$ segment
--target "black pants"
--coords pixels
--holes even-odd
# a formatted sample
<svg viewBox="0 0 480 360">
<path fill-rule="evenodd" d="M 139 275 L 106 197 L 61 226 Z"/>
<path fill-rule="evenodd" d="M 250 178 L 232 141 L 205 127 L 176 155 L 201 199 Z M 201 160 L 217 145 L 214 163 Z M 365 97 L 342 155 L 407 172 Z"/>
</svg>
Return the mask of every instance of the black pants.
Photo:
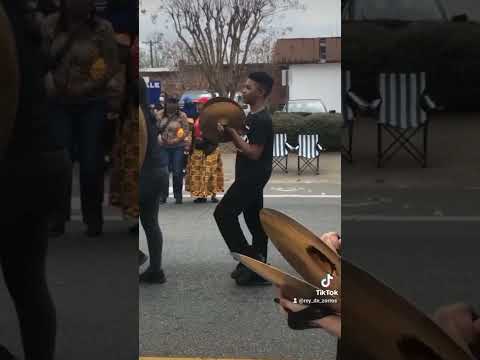
<svg viewBox="0 0 480 360">
<path fill-rule="evenodd" d="M 158 219 L 160 199 L 164 195 L 162 192 L 165 187 L 168 186 L 168 167 L 160 168 L 151 168 L 149 169 L 144 167 L 140 173 L 139 182 L 139 195 L 140 219 L 146 235 L 150 258 L 150 270 L 158 273 L 161 269 L 161 263 L 163 243 L 163 238 Z"/>
<path fill-rule="evenodd" d="M 235 252 L 259 259 L 259 255 L 266 260 L 267 252 L 268 238 L 260 222 L 259 212 L 263 207 L 263 190 L 270 177 L 270 173 L 260 179 L 252 181 L 251 179 L 236 179 L 215 209 L 214 216 L 221 234 L 225 241 L 231 252 Z M 248 228 L 252 236 L 252 245 L 249 245 L 241 229 L 238 217 L 242 212 Z"/>
<path fill-rule="evenodd" d="M 66 147 L 69 151 L 72 161 L 78 160 L 80 171 L 80 185 L 81 209 L 84 223 L 95 227 L 103 225 L 103 216 L 102 209 L 104 194 L 104 149 L 103 138 L 105 127 L 106 104 L 102 101 L 97 101 L 80 105 L 72 105 L 52 104 L 50 114 L 54 127 L 54 135 L 56 142 Z M 64 196 L 64 201 L 54 214 L 54 222 L 59 223 L 64 222 L 70 218 L 72 187 L 71 183 Z"/>
<path fill-rule="evenodd" d="M 51 152 L 20 157 L 3 163 L 0 172 L 0 196 L 3 210 L 0 219 L 0 227 L 2 231 L 0 243 L 0 262 L 8 289 L 14 302 L 18 316 L 26 360 L 52 360 L 54 356 L 56 329 L 56 319 L 55 308 L 46 281 L 46 264 L 48 237 L 48 219 L 53 206 L 62 200 L 57 196 L 66 188 L 68 171 L 65 152 Z"/>
</svg>

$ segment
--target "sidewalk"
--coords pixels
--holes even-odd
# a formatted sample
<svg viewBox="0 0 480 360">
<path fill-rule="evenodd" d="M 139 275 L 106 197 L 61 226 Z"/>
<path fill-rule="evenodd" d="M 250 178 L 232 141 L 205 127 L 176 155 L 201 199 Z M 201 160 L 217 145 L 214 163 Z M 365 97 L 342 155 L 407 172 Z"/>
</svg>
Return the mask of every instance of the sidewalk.
<svg viewBox="0 0 480 360">
<path fill-rule="evenodd" d="M 431 117 L 428 139 L 428 168 L 422 168 L 406 152 L 399 152 L 384 168 L 378 169 L 376 165 L 377 128 L 375 120 L 371 118 L 360 118 L 355 124 L 353 142 L 353 151 L 354 163 L 342 162 L 342 186 L 349 189 L 368 188 L 382 189 L 391 188 L 405 189 L 414 188 L 422 189 L 443 188 L 451 188 L 469 190 L 480 189 L 480 153 L 478 149 L 478 139 L 480 132 L 480 112 L 471 114 L 438 114 Z"/>
<path fill-rule="evenodd" d="M 289 154 L 288 165 L 288 173 L 285 173 L 276 167 L 273 171 L 270 183 L 275 184 L 303 183 L 304 184 L 323 184 L 328 183 L 341 185 L 341 155 L 337 152 L 325 152 L 320 155 L 319 175 L 314 174 L 312 170 L 308 169 L 300 175 L 297 174 L 297 155 L 293 153 Z M 236 155 L 226 143 L 222 148 L 222 156 L 224 171 L 225 183 L 229 185 L 234 181 L 235 171 L 235 159 Z"/>
</svg>

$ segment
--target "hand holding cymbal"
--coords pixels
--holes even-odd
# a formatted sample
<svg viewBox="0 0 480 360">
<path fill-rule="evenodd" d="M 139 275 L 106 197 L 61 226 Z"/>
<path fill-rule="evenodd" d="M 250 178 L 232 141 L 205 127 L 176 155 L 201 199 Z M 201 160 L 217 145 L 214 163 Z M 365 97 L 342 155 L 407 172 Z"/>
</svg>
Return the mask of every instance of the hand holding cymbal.
<svg viewBox="0 0 480 360">
<path fill-rule="evenodd" d="M 340 289 L 342 282 L 349 295 L 342 299 L 341 313 L 346 314 L 342 326 L 342 332 L 350 334 L 342 339 L 342 346 L 360 359 L 376 360 L 471 360 L 479 341 L 470 343 L 470 351 L 457 339 L 467 333 L 472 335 L 480 326 L 477 317 L 470 312 L 458 308 L 452 309 L 443 318 L 450 330 L 445 331 L 439 327 L 437 314 L 437 324 L 401 296 L 369 274 L 346 260 L 340 258 L 329 242 L 340 244 L 342 240 L 337 236 L 336 240 L 333 234 L 320 238 L 291 218 L 275 210 L 263 209 L 261 213 L 262 225 L 272 242 L 286 259 L 304 279 L 314 286 L 321 289 L 323 276 L 327 273 L 332 273 L 337 275 L 332 283 Z M 315 318 L 319 319 L 322 314 L 296 307 L 290 310 L 296 311 L 293 319 L 303 321 Z M 462 329 L 456 336 L 454 332 L 459 330 L 458 324 L 467 324 L 471 329 L 466 332 Z M 458 318 L 452 323 L 452 317 Z M 323 320 L 333 317 L 327 316 Z"/>
<path fill-rule="evenodd" d="M 231 141 L 231 135 L 232 131 L 237 131 L 243 129 L 245 125 L 246 116 L 242 108 L 234 101 L 227 98 L 218 97 L 209 100 L 205 105 L 200 114 L 200 125 L 203 137 L 213 143 L 226 142 Z"/>
</svg>

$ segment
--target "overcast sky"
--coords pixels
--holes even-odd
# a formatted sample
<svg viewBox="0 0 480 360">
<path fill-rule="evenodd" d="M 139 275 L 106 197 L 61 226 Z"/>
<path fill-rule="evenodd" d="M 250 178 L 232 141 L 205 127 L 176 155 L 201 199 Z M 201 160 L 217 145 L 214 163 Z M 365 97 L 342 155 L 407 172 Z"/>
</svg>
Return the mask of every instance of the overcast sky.
<svg viewBox="0 0 480 360">
<path fill-rule="evenodd" d="M 281 17 L 275 19 L 273 23 L 274 27 L 292 27 L 292 31 L 287 37 L 320 37 L 341 36 L 341 11 L 340 0 L 299 0 L 306 7 L 306 11 L 288 11 Z M 153 32 L 161 32 L 171 39 L 175 36 L 173 31 L 169 25 L 167 17 L 161 17 L 153 24 L 149 15 L 140 14 L 140 37 L 141 41 L 145 41 Z M 162 0 L 143 0 L 143 7 L 150 11 L 157 9 Z"/>
</svg>

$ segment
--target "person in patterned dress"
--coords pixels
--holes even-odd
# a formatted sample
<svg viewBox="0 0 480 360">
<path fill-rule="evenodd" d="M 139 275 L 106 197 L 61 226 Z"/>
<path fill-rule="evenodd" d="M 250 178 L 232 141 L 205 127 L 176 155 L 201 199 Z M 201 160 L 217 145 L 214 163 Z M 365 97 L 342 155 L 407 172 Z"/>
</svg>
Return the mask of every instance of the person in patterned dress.
<svg viewBox="0 0 480 360">
<path fill-rule="evenodd" d="M 195 197 L 194 203 L 205 203 L 209 195 L 214 203 L 218 202 L 216 194 L 224 191 L 224 178 L 221 154 L 217 144 L 213 144 L 202 138 L 199 117 L 194 121 L 194 127 L 192 145 L 192 149 L 188 160 L 186 180 L 185 181 L 186 190 L 190 192 L 193 198 Z M 201 111 L 204 105 L 209 99 L 208 97 L 202 97 L 193 101 L 197 103 L 198 111 Z"/>
</svg>

